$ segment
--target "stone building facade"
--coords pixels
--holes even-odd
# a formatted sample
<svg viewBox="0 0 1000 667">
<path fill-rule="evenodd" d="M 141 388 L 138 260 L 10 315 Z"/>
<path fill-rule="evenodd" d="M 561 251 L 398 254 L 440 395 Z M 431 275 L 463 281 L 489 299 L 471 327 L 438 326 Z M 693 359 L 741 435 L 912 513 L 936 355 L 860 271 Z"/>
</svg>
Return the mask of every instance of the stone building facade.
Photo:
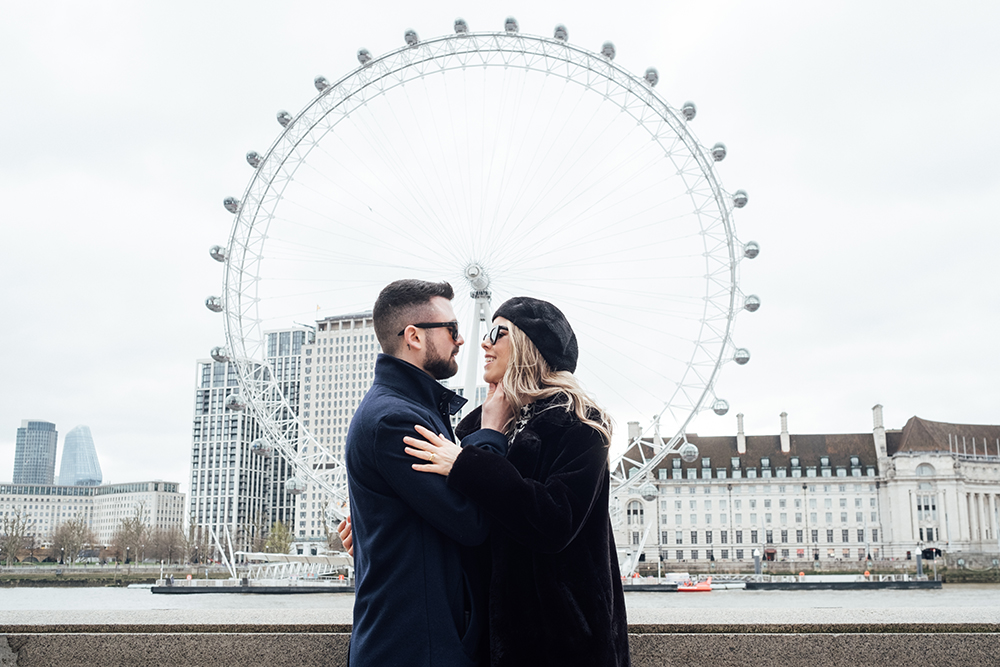
<svg viewBox="0 0 1000 667">
<path fill-rule="evenodd" d="M 643 551 L 645 561 L 751 561 L 755 549 L 767 560 L 806 561 L 904 559 L 931 547 L 951 552 L 999 552 L 998 531 L 1000 506 L 1000 426 L 955 425 L 912 417 L 900 431 L 884 429 L 881 406 L 874 406 L 872 433 L 808 435 L 789 434 L 784 413 L 779 435 L 746 436 L 740 414 L 736 436 L 705 437 L 689 434 L 686 439 L 699 448 L 699 457 L 689 464 L 674 456 L 666 457 L 621 499 L 625 515 L 615 539 L 623 552 Z"/>
</svg>

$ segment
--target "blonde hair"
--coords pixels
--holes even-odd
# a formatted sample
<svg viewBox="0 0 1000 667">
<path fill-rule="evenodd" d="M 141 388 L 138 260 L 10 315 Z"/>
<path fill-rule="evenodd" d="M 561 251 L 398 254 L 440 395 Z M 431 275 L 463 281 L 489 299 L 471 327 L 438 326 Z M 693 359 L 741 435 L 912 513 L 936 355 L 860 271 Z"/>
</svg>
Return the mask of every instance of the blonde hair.
<svg viewBox="0 0 1000 667">
<path fill-rule="evenodd" d="M 522 407 L 541 399 L 562 395 L 565 399 L 552 406 L 573 412 L 580 421 L 598 431 L 604 440 L 606 447 L 610 445 L 612 426 L 611 418 L 585 391 L 575 376 L 567 371 L 553 371 L 538 349 L 523 331 L 514 325 L 509 323 L 510 355 L 505 373 L 500 383 L 513 416 L 503 427 L 508 434 L 520 413 Z"/>
</svg>

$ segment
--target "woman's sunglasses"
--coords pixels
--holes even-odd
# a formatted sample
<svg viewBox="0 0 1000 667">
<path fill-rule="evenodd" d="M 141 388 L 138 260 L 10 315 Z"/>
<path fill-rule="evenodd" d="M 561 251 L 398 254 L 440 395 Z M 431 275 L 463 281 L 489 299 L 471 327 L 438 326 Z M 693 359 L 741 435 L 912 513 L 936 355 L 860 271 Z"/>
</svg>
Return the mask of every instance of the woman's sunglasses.
<svg viewBox="0 0 1000 667">
<path fill-rule="evenodd" d="M 495 325 L 483 338 L 484 341 L 489 340 L 491 345 L 495 345 L 501 337 L 509 333 L 509 328 L 504 325 Z"/>
</svg>

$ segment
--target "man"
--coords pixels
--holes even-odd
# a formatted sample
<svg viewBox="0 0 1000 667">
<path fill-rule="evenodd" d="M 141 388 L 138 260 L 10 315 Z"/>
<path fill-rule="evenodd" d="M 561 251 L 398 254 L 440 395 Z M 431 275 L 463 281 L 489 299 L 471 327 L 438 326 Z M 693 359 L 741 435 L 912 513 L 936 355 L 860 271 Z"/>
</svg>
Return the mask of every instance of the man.
<svg viewBox="0 0 1000 667">
<path fill-rule="evenodd" d="M 414 434 L 416 423 L 454 440 L 450 418 L 466 401 L 437 382 L 458 372 L 455 358 L 463 342 L 451 303 L 454 293 L 449 284 L 402 279 L 384 287 L 373 308 L 375 332 L 383 351 L 376 361 L 374 382 L 352 419 L 345 448 L 351 504 L 356 593 L 349 663 L 355 667 L 423 666 L 472 667 L 485 662 L 487 573 L 483 549 L 476 549 L 486 538 L 490 528 L 483 512 L 463 496 L 447 488 L 446 478 L 413 471 L 413 459 L 404 452 L 403 436 Z"/>
</svg>

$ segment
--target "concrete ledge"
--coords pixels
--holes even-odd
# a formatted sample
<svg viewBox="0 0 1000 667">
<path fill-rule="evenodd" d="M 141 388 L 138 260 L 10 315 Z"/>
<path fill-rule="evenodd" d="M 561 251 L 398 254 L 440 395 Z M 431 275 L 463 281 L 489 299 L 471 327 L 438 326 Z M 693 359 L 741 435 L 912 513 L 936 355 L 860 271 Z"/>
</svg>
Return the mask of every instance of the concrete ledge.
<svg viewBox="0 0 1000 667">
<path fill-rule="evenodd" d="M 679 610 L 630 610 L 630 643 L 634 667 L 764 664 L 811 667 L 922 664 L 996 665 L 1000 649 L 1000 608 L 919 609 Z M 345 665 L 350 629 L 350 610 L 313 610 L 185 611 L 157 610 L 105 612 L 0 612 L 0 666 L 145 665 L 201 665 L 251 667 L 257 665 Z"/>
</svg>

